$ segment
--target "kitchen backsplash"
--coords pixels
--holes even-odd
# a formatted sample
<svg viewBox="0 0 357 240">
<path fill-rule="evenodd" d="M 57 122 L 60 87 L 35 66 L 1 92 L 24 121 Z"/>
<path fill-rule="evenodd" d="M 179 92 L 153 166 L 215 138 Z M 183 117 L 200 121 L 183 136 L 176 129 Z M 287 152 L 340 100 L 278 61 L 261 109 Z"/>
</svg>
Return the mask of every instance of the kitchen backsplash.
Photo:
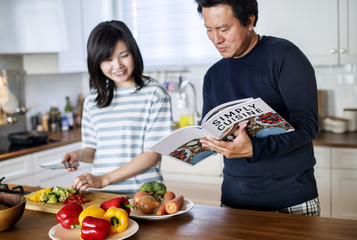
<svg viewBox="0 0 357 240">
<path fill-rule="evenodd" d="M 332 67 L 316 67 L 315 70 L 317 82 L 318 89 L 323 91 L 322 112 L 323 116 L 328 116 L 343 117 L 343 108 L 357 108 L 357 65 L 344 65 L 346 66 Z"/>
<path fill-rule="evenodd" d="M 54 104 L 62 111 L 64 110 L 66 96 L 70 97 L 72 104 L 75 104 L 79 94 L 89 95 L 88 73 L 71 73 L 73 74 L 31 75 L 25 76 L 24 83 L 25 103 L 29 110 L 28 119 L 33 114 L 40 112 L 44 113 L 49 111 L 50 107 Z M 342 66 L 337 66 L 315 67 L 318 90 L 323 90 L 323 116 L 332 116 L 343 117 L 343 108 L 357 108 L 357 65 L 346 65 Z M 197 108 L 201 112 L 202 104 L 202 85 L 203 77 L 209 66 L 195 66 L 184 68 L 178 68 L 174 70 L 148 70 L 146 73 L 162 82 L 178 82 L 180 76 L 185 80 L 189 80 L 193 82 L 195 86 L 197 94 Z M 21 68 L 21 64 L 18 63 L 17 58 L 0 56 L 0 69 L 9 69 L 14 70 Z"/>
</svg>

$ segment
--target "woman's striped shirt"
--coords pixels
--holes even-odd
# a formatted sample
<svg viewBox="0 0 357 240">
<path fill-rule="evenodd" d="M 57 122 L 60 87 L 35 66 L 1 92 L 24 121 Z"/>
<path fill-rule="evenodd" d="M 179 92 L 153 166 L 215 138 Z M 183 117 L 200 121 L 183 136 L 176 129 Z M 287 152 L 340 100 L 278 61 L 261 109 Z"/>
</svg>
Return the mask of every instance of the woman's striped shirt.
<svg viewBox="0 0 357 240">
<path fill-rule="evenodd" d="M 146 85 L 139 91 L 135 92 L 136 87 L 122 88 L 116 88 L 114 91 L 114 96 L 110 106 L 103 108 L 98 108 L 95 102 L 96 94 L 91 94 L 85 99 L 84 106 L 82 124 L 82 148 L 89 147 L 96 150 L 91 174 L 96 175 L 102 175 L 118 168 L 127 163 L 144 152 L 149 150 L 148 148 L 162 138 L 168 135 L 173 129 L 173 123 L 170 97 L 165 88 L 156 80 L 151 78 L 146 81 Z M 112 184 L 100 190 L 107 191 L 125 193 L 133 193 L 137 192 L 141 185 L 148 181 L 163 181 L 159 164 L 138 175 L 121 182 Z"/>
</svg>

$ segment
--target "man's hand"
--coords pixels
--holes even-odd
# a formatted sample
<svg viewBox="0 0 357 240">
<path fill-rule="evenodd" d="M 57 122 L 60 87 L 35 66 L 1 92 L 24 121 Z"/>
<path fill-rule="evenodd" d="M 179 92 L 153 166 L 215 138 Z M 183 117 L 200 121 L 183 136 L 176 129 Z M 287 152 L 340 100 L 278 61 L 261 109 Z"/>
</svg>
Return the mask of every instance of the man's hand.
<svg viewBox="0 0 357 240">
<path fill-rule="evenodd" d="M 234 134 L 235 138 L 233 142 L 221 141 L 217 140 L 211 137 L 207 137 L 206 139 L 201 139 L 200 142 L 201 142 L 203 147 L 207 147 L 223 155 L 228 158 L 252 157 L 253 154 L 252 143 L 249 136 L 246 131 L 246 129 L 247 123 L 243 123 L 239 128 Z"/>
</svg>

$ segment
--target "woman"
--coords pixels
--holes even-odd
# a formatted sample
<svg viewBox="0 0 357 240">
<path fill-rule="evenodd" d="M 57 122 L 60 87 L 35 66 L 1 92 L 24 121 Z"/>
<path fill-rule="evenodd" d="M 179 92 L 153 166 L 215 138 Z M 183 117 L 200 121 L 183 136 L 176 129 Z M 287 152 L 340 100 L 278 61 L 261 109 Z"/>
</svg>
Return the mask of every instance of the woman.
<svg viewBox="0 0 357 240">
<path fill-rule="evenodd" d="M 137 44 L 130 31 L 124 23 L 119 21 L 102 22 L 95 27 L 89 37 L 87 48 L 88 54 L 88 69 L 90 77 L 91 94 L 85 99 L 83 112 L 82 129 L 82 149 L 65 154 L 62 161 L 71 164 L 79 161 L 93 163 L 92 171 L 76 177 L 72 183 L 72 187 L 83 190 L 90 188 L 94 188 L 112 192 L 129 193 L 136 193 L 141 185 L 149 180 L 162 181 L 162 177 L 159 166 L 161 155 L 148 149 L 153 144 L 173 130 L 173 124 L 170 98 L 164 87 L 154 79 L 143 75 L 143 60 Z M 76 170 L 78 166 L 68 170 Z"/>
</svg>

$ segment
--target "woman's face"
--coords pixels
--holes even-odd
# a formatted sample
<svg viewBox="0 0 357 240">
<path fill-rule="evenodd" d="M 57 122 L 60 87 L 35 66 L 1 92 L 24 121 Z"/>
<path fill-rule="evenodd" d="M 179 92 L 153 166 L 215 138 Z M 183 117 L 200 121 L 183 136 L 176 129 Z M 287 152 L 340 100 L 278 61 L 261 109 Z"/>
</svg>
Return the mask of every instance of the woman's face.
<svg viewBox="0 0 357 240">
<path fill-rule="evenodd" d="M 135 86 L 135 84 L 133 76 L 133 72 L 135 67 L 133 58 L 127 47 L 126 43 L 120 39 L 116 44 L 113 51 L 112 55 L 107 59 L 103 61 L 100 65 L 102 71 L 105 76 L 114 81 L 116 87 L 121 88 L 126 87 L 130 87 Z"/>
</svg>

